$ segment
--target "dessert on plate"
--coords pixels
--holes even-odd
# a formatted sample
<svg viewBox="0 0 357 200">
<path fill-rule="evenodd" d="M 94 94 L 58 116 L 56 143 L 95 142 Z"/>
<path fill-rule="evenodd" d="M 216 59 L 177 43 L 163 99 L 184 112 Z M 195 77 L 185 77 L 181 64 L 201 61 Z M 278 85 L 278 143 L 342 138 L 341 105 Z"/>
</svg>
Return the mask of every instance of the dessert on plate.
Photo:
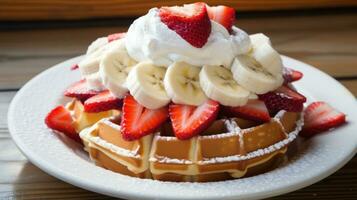
<svg viewBox="0 0 357 200">
<path fill-rule="evenodd" d="M 345 115 L 335 110 L 325 102 L 315 102 L 304 108 L 306 98 L 293 87 L 293 83 L 304 76 L 301 72 L 285 67 L 279 54 L 273 47 L 269 37 L 261 33 L 249 35 L 235 25 L 235 9 L 225 6 L 209 6 L 204 3 L 194 3 L 180 6 L 153 8 L 133 22 L 126 33 L 117 33 L 99 38 L 90 44 L 84 57 L 72 70 L 79 69 L 82 79 L 72 84 L 63 94 L 72 100 L 64 106 L 58 106 L 49 113 L 45 120 L 48 127 L 64 134 L 76 141 L 83 144 L 91 159 L 99 166 L 129 176 L 166 181 L 204 182 L 225 180 L 254 175 L 265 172 L 279 165 L 284 158 L 289 145 L 300 135 L 308 137 L 345 123 Z"/>
</svg>

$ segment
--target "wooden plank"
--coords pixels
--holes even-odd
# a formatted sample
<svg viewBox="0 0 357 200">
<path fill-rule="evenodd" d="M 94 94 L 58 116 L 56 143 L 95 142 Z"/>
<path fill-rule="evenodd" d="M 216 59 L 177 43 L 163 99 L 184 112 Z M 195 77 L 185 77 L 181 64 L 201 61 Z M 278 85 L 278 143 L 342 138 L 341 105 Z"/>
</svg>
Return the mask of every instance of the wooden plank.
<svg viewBox="0 0 357 200">
<path fill-rule="evenodd" d="M 11 100 L 16 93 L 17 92 L 0 92 L 0 128 L 0 137 L 5 135 L 7 132 L 7 117 L 8 107 L 10 103 Z"/>
<path fill-rule="evenodd" d="M 2 0 L 0 3 L 0 20 L 44 20 L 63 19 L 67 20 L 72 19 L 100 18 L 109 17 L 118 17 L 137 16 L 146 13 L 148 9 L 155 7 L 174 5 L 181 5 L 183 1 L 175 0 L 160 1 L 130 0 L 108 0 L 82 1 L 60 0 L 53 1 L 37 0 Z M 234 1 L 230 0 L 223 1 L 213 0 L 206 0 L 207 4 L 214 5 L 221 4 L 233 7 L 239 11 L 264 10 L 273 10 L 311 8 L 328 7 L 349 6 L 353 6 L 357 5 L 357 2 L 352 0 L 342 0 L 338 1 L 330 0 L 317 0 L 313 1 L 305 0 L 278 0 L 270 1 L 250 0 L 252 1 L 238 0 Z"/>
</svg>

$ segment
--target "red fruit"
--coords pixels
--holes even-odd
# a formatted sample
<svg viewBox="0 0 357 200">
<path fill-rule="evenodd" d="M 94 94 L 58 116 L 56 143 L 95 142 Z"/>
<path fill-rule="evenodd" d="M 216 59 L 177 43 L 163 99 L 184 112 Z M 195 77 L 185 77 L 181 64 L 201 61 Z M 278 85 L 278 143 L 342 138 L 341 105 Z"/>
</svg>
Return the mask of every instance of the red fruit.
<svg viewBox="0 0 357 200">
<path fill-rule="evenodd" d="M 233 116 L 258 122 L 269 122 L 270 120 L 270 116 L 267 108 L 263 101 L 257 100 L 249 100 L 247 104 L 243 106 L 233 107 L 226 107 L 228 114 L 233 115 Z"/>
<path fill-rule="evenodd" d="M 329 130 L 330 129 L 341 125 L 346 122 L 346 115 L 338 111 L 333 108 L 328 104 L 324 102 L 314 102 L 309 105 L 304 112 L 304 126 L 302 132 L 299 134 L 304 137 L 310 137 L 318 133 Z"/>
<path fill-rule="evenodd" d="M 106 90 L 88 99 L 84 102 L 84 108 L 85 112 L 98 112 L 107 111 L 113 109 L 120 109 L 121 105 L 121 100 L 113 95 L 110 91 Z"/>
<path fill-rule="evenodd" d="M 235 9 L 230 7 L 219 5 L 221 6 L 216 6 L 212 7 L 208 6 L 207 7 L 208 14 L 210 19 L 222 25 L 230 32 L 231 32 L 233 26 L 236 18 L 235 17 Z"/>
<path fill-rule="evenodd" d="M 172 124 L 175 135 L 177 138 L 182 140 L 191 138 L 197 135 L 206 129 L 216 118 L 219 111 L 220 106 L 218 102 L 212 100 L 208 100 L 203 104 L 197 107 L 193 106 L 177 104 L 172 103 L 169 107 L 169 114 Z"/>
<path fill-rule="evenodd" d="M 168 116 L 168 111 L 167 107 L 163 107 L 158 109 L 148 109 L 139 104 L 131 95 L 127 95 L 124 99 L 124 102 L 122 111 L 123 113 L 121 125 L 123 129 L 122 135 L 124 139 L 129 140 L 133 140 L 138 139 L 144 136 L 152 133 L 163 123 L 167 120 Z"/>
<path fill-rule="evenodd" d="M 112 41 L 120 39 L 125 37 L 126 36 L 126 32 L 121 32 L 123 33 L 117 33 L 111 34 L 107 36 L 108 42 L 112 42 Z"/>
<path fill-rule="evenodd" d="M 285 84 L 296 81 L 300 80 L 303 76 L 303 72 L 302 74 L 301 72 L 290 68 L 285 67 L 283 68 L 283 72 L 284 84 Z"/>
<path fill-rule="evenodd" d="M 188 4 L 181 7 L 176 6 L 172 7 L 161 7 L 159 11 L 159 15 L 162 22 L 168 26 L 168 28 L 174 31 L 190 44 L 195 47 L 200 48 L 205 45 L 211 32 L 211 24 L 210 20 L 208 16 L 206 5 L 205 3 L 195 3 L 191 4 Z"/>
<path fill-rule="evenodd" d="M 48 127 L 52 129 L 63 133 L 67 136 L 76 141 L 80 143 L 82 143 L 78 133 L 76 131 L 73 125 L 74 121 L 69 111 L 63 106 L 58 106 L 52 110 L 45 118 L 45 122 Z"/>
<path fill-rule="evenodd" d="M 301 112 L 303 109 L 303 103 L 306 102 L 306 98 L 302 95 L 286 86 L 281 86 L 281 87 L 274 91 L 259 95 L 259 99 L 263 100 L 267 107 L 270 113 L 274 114 L 281 110 L 285 110 L 289 112 Z"/>
<path fill-rule="evenodd" d="M 74 64 L 69 68 L 73 71 L 74 70 L 77 70 L 79 68 L 78 64 Z"/>
<path fill-rule="evenodd" d="M 93 90 L 88 89 L 87 85 L 85 80 L 81 80 L 79 81 L 74 83 L 70 86 L 68 87 L 64 93 L 65 96 L 69 97 L 73 97 L 83 101 L 97 94 L 98 94 L 98 92 Z"/>
</svg>

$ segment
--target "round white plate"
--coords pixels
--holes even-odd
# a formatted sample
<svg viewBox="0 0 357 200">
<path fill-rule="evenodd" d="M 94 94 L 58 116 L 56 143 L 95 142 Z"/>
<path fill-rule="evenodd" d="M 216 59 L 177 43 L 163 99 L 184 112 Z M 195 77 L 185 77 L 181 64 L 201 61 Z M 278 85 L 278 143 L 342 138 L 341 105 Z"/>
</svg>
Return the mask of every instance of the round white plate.
<svg viewBox="0 0 357 200">
<path fill-rule="evenodd" d="M 63 98 L 62 93 L 69 84 L 80 79 L 79 71 L 70 71 L 70 66 L 82 59 L 78 57 L 57 65 L 43 72 L 31 80 L 17 93 L 10 106 L 8 116 L 9 129 L 14 140 L 18 146 L 31 162 L 48 173 L 62 180 L 79 187 L 96 192 L 116 197 L 136 199 L 255 199 L 264 198 L 281 194 L 296 190 L 314 183 L 328 176 L 343 166 L 347 161 L 353 157 L 357 149 L 357 105 L 355 97 L 346 89 L 336 81 L 324 73 L 306 64 L 287 57 L 283 57 L 284 65 L 304 72 L 304 78 L 295 84 L 296 88 L 311 101 L 326 101 L 339 110 L 347 114 L 348 124 L 329 132 L 321 134 L 306 141 L 302 140 L 298 145 L 297 152 L 288 162 L 273 171 L 252 177 L 228 181 L 205 183 L 182 183 L 164 182 L 134 178 L 115 173 L 96 166 L 89 161 L 88 157 L 80 147 L 71 141 L 54 133 L 45 126 L 44 119 L 47 113 L 58 104 L 62 104 L 69 99 Z"/>
</svg>

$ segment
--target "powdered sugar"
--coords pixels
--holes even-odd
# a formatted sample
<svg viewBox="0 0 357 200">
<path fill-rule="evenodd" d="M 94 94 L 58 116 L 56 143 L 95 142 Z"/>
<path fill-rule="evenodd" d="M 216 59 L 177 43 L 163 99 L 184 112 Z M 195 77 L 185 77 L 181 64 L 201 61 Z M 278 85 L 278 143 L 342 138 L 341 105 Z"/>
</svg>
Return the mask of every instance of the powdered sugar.
<svg viewBox="0 0 357 200">
<path fill-rule="evenodd" d="M 174 159 L 163 156 L 159 156 L 157 155 L 154 157 L 152 157 L 148 160 L 151 162 L 165 163 L 172 164 L 193 164 L 193 162 L 189 160 L 185 159 Z"/>
<path fill-rule="evenodd" d="M 139 147 L 136 149 L 131 151 L 117 146 L 104 140 L 97 136 L 92 136 L 91 134 L 96 128 L 97 130 L 97 124 L 93 125 L 93 126 L 83 130 L 80 133 L 80 137 L 84 140 L 91 142 L 112 152 L 118 155 L 124 156 L 126 157 L 137 158 L 137 159 L 141 157 L 138 153 L 139 149 Z M 105 123 L 109 121 L 106 119 L 104 119 L 99 122 L 103 122 Z"/>
<path fill-rule="evenodd" d="M 303 116 L 301 115 L 299 120 L 296 123 L 296 129 L 288 134 L 287 138 L 272 145 L 266 148 L 257 150 L 249 153 L 246 155 L 236 155 L 224 157 L 218 157 L 207 159 L 202 160 L 204 161 L 198 161 L 198 164 L 201 165 L 219 163 L 232 162 L 250 159 L 268 154 L 277 151 L 281 149 L 287 145 L 295 139 L 302 128 L 304 122 L 303 121 Z"/>
</svg>

